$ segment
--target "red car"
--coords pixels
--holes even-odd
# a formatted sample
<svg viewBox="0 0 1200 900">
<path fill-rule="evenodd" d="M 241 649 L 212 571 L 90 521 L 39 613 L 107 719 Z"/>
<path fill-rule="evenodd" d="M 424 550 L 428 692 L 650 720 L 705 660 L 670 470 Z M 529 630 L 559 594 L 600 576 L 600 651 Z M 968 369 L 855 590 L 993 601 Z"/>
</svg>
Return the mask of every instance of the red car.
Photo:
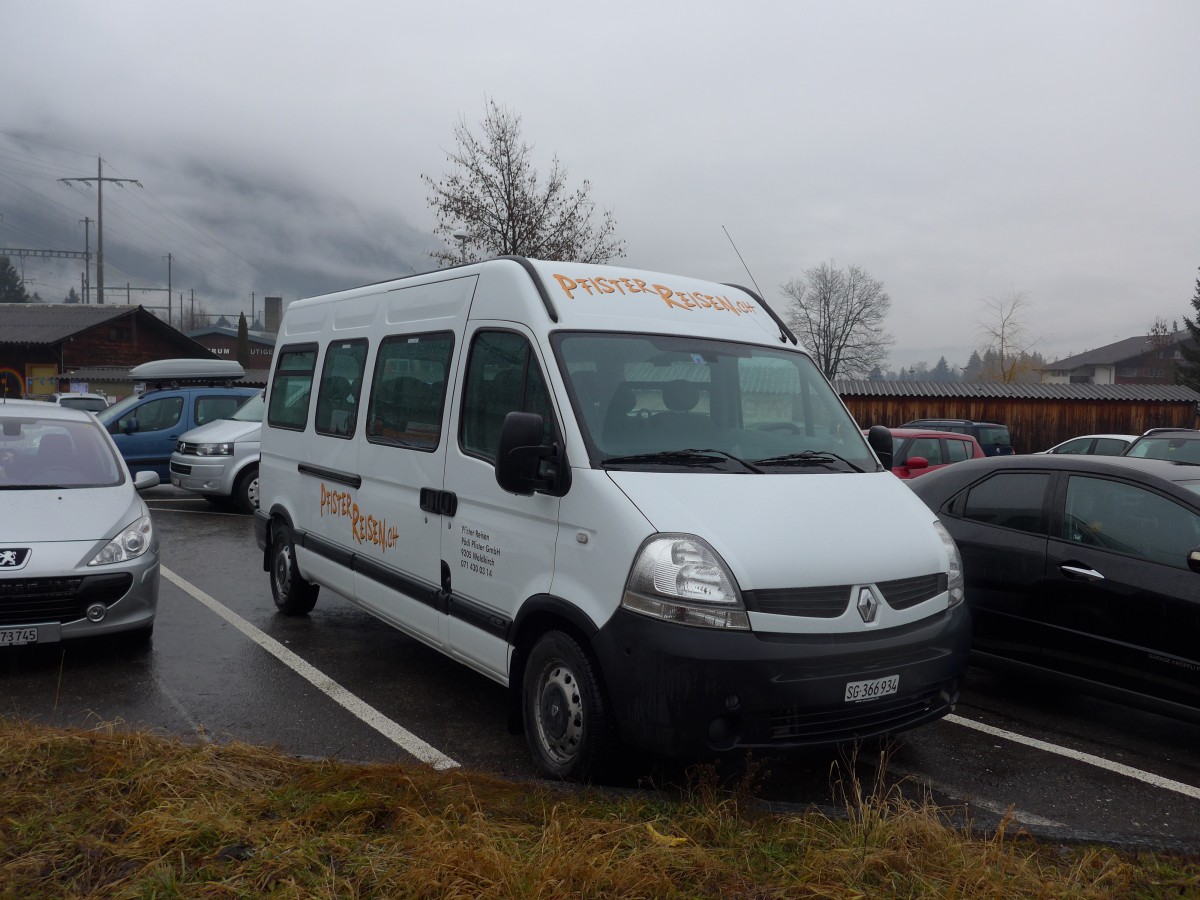
<svg viewBox="0 0 1200 900">
<path fill-rule="evenodd" d="M 908 429 L 898 428 L 891 430 L 893 441 L 893 473 L 902 479 L 910 479 L 953 463 L 973 458 L 984 458 L 986 454 L 976 439 L 970 435 L 926 429 Z"/>
</svg>

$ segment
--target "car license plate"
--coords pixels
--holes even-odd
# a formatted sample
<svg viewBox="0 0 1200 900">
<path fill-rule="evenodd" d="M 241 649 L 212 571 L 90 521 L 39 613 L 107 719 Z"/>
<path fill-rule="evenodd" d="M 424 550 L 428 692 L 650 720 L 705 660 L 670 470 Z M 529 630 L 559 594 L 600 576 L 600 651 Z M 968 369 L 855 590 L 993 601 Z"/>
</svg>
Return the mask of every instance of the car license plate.
<svg viewBox="0 0 1200 900">
<path fill-rule="evenodd" d="M 4 629 L 0 629 L 0 647 L 9 646 L 18 646 L 30 643 L 36 643 L 38 640 L 38 630 L 35 628 L 8 628 Z"/>
<path fill-rule="evenodd" d="M 899 675 L 895 674 L 883 678 L 861 681 L 850 682 L 845 685 L 845 702 L 858 702 L 876 699 L 896 693 L 898 689 Z"/>
</svg>

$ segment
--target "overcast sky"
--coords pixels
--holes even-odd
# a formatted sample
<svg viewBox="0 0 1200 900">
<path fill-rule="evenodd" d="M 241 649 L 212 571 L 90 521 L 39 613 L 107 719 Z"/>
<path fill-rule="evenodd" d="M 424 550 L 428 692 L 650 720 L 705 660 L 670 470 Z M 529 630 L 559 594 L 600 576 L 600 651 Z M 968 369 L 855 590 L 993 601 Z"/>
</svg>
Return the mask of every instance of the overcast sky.
<svg viewBox="0 0 1200 900">
<path fill-rule="evenodd" d="M 1194 1 L 970 2 L 606 3 L 335 3 L 4 0 L 0 86 L 0 247 L 83 249 L 83 216 L 95 217 L 95 188 L 56 181 L 71 174 L 95 176 L 98 154 L 108 176 L 138 179 L 144 187 L 104 185 L 106 283 L 165 287 L 170 253 L 173 289 L 198 296 L 214 311 L 235 311 L 268 294 L 296 297 L 428 269 L 433 223 L 420 174 L 442 175 L 456 122 L 479 123 L 490 96 L 520 115 L 540 172 L 556 153 L 574 184 L 590 179 L 593 200 L 614 213 L 630 266 L 744 283 L 752 279 L 781 307 L 780 285 L 822 262 L 859 265 L 883 282 L 891 298 L 892 368 L 940 358 L 961 366 L 982 340 L 988 301 L 1027 295 L 1027 327 L 1048 360 L 1147 332 L 1154 320 L 1191 316 L 1200 252 L 1200 3 Z M 54 301 L 79 282 L 79 263 L 25 260 L 29 288 Z"/>
</svg>

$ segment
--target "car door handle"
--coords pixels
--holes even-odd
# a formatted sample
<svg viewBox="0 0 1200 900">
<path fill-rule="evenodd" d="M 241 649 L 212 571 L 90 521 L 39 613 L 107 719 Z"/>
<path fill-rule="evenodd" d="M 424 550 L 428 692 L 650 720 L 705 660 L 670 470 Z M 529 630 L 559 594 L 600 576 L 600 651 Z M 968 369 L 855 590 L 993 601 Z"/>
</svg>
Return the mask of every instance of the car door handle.
<svg viewBox="0 0 1200 900">
<path fill-rule="evenodd" d="M 1105 576 L 1094 569 L 1078 564 L 1064 563 L 1060 565 L 1060 570 L 1067 578 L 1088 580 L 1089 581 L 1100 581 L 1105 580 Z"/>
</svg>

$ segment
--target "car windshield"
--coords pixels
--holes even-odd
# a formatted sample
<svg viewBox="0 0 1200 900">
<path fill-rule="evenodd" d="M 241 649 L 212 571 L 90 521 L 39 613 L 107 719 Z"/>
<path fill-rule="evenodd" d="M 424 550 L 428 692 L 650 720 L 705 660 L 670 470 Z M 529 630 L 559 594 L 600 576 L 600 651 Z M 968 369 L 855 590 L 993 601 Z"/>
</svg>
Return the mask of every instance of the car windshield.
<svg viewBox="0 0 1200 900">
<path fill-rule="evenodd" d="M 265 411 L 265 392 L 260 392 L 246 400 L 228 419 L 236 421 L 245 421 L 262 422 Z"/>
<path fill-rule="evenodd" d="M 826 473 L 877 470 L 879 466 L 853 419 L 811 359 L 798 351 L 693 337 L 560 332 L 553 339 L 556 355 L 568 386 L 593 467 L 612 469 L 668 468 L 700 472 Z"/>
<path fill-rule="evenodd" d="M 1189 464 L 1200 464 L 1200 439 L 1165 435 L 1159 436 L 1143 437 L 1130 446 L 1125 455 L 1130 457 L 1160 459 Z"/>
<path fill-rule="evenodd" d="M 113 486 L 123 482 L 123 466 L 111 447 L 99 425 L 94 421 L 68 421 L 30 416 L 0 418 L 0 490 L 51 488 L 83 488 Z"/>
</svg>

